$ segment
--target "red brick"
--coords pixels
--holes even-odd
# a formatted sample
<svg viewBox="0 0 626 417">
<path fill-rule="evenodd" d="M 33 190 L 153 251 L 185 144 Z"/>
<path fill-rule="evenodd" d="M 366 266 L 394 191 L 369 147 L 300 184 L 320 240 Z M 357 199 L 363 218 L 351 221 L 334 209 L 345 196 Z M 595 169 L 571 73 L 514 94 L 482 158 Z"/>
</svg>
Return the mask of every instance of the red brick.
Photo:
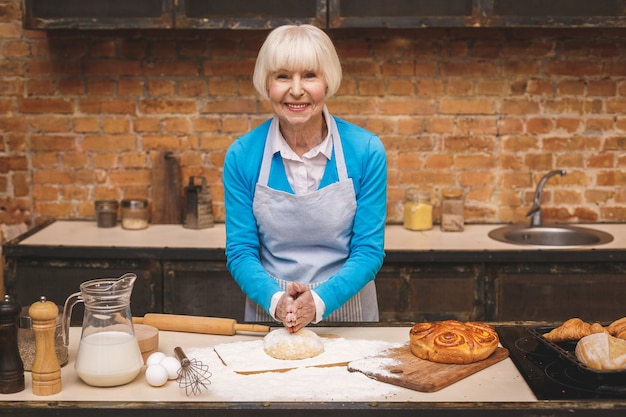
<svg viewBox="0 0 626 417">
<path fill-rule="evenodd" d="M 133 135 L 103 135 L 86 135 L 81 144 L 83 151 L 92 152 L 116 152 L 116 153 L 129 150 L 135 150 L 137 147 L 137 138 Z"/>
<path fill-rule="evenodd" d="M 19 102 L 19 110 L 24 113 L 53 113 L 51 114 L 60 113 L 74 113 L 74 107 L 72 101 L 68 99 L 46 98 L 48 99 L 32 98 L 22 98 Z"/>
<path fill-rule="evenodd" d="M 93 98 L 82 98 L 79 102 L 79 108 L 83 113 L 92 114 L 100 114 L 104 113 L 119 114 L 134 114 L 136 106 L 134 99 L 115 99 Z"/>
<path fill-rule="evenodd" d="M 121 76 L 136 76 L 141 74 L 140 62 L 135 60 L 130 59 L 126 60 L 122 59 L 102 59 L 98 60 L 89 60 L 84 63 L 84 70 L 86 75 L 95 76 L 104 76 L 108 77 Z"/>
<path fill-rule="evenodd" d="M 495 102 L 491 100 L 485 100 L 477 99 L 473 100 L 469 99 L 465 100 L 459 99 L 454 99 L 442 98 L 440 101 L 439 111 L 444 114 L 495 114 Z"/>
</svg>

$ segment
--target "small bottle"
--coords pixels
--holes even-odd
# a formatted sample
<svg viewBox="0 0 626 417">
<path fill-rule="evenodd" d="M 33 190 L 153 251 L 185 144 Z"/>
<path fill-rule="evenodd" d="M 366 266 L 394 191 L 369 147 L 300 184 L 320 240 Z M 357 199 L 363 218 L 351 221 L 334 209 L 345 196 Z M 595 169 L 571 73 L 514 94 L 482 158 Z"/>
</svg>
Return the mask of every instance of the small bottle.
<svg viewBox="0 0 626 417">
<path fill-rule="evenodd" d="M 415 189 L 406 190 L 404 212 L 404 227 L 409 230 L 417 231 L 428 230 L 432 228 L 432 205 L 430 201 L 430 194 L 427 192 L 422 192 Z"/>
<path fill-rule="evenodd" d="M 118 201 L 116 200 L 99 200 L 95 202 L 95 208 L 97 224 L 97 227 L 104 228 L 115 227 L 117 223 Z"/>
<path fill-rule="evenodd" d="M 147 200 L 122 200 L 122 228 L 130 230 L 139 230 L 147 228 L 149 223 L 148 203 Z"/>
<path fill-rule="evenodd" d="M 441 222 L 441 230 L 449 232 L 458 232 L 464 230 L 464 203 L 462 190 L 458 189 L 450 189 L 442 191 Z"/>
</svg>

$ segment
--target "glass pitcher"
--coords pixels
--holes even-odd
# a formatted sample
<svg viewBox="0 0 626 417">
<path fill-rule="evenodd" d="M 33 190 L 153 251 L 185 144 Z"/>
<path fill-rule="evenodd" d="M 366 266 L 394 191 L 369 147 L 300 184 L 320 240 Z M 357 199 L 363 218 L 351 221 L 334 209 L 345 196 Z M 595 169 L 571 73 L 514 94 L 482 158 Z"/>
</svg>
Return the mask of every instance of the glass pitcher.
<svg viewBox="0 0 626 417">
<path fill-rule="evenodd" d="M 117 278 L 106 278 L 87 281 L 80 285 L 80 291 L 69 296 L 65 302 L 63 315 L 64 325 L 64 345 L 69 346 L 69 327 L 72 308 L 79 302 L 83 302 L 85 307 L 80 342 L 75 362 L 75 369 L 80 378 L 89 385 L 103 387 L 123 385 L 132 381 L 139 373 L 143 365 L 143 360 L 134 331 L 130 306 L 131 293 L 137 276 L 131 272 Z"/>
</svg>

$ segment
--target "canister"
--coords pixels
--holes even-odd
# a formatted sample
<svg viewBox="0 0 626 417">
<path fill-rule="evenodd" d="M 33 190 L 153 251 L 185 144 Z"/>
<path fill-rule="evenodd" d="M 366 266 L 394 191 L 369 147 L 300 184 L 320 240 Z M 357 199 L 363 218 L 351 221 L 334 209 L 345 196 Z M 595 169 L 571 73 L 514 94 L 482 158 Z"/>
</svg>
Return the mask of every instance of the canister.
<svg viewBox="0 0 626 417">
<path fill-rule="evenodd" d="M 148 201 L 140 199 L 127 199 L 122 201 L 122 228 L 130 230 L 139 230 L 147 228 L 149 223 L 149 218 Z"/>
<path fill-rule="evenodd" d="M 432 215 L 432 205 L 430 201 L 430 193 L 412 188 L 407 190 L 405 194 L 404 217 L 404 227 L 409 230 L 419 231 L 431 229 L 433 224 Z"/>
<path fill-rule="evenodd" d="M 115 227 L 117 223 L 117 214 L 119 205 L 117 200 L 107 199 L 109 200 L 99 200 L 95 201 L 95 211 L 96 215 L 97 227 L 104 228 Z"/>
<path fill-rule="evenodd" d="M 32 328 L 32 320 L 29 314 L 29 306 L 21 308 L 21 313 L 19 318 L 18 337 L 18 346 L 21 358 L 24 366 L 24 370 L 31 372 L 36 350 L 35 334 Z M 61 367 L 68 363 L 68 348 L 64 345 L 63 334 L 63 307 L 58 305 L 59 311 L 56 321 L 56 325 L 54 337 L 55 343 L 55 350 L 57 358 Z"/>
<path fill-rule="evenodd" d="M 441 221 L 441 230 L 449 232 L 458 232 L 464 230 L 464 203 L 462 190 L 458 189 L 447 189 L 442 192 Z"/>
</svg>

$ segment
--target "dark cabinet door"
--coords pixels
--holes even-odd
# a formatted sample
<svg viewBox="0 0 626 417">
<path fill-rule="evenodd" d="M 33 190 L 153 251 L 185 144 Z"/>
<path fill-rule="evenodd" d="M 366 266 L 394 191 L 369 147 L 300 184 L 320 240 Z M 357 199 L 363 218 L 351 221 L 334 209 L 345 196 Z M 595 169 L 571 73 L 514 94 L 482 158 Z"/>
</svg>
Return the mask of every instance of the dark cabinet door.
<svg viewBox="0 0 626 417">
<path fill-rule="evenodd" d="M 591 26 L 622 27 L 626 24 L 626 0 L 526 0 L 522 1 L 516 0 L 493 0 L 493 8 L 490 12 L 489 25 L 514 27 L 527 26 L 572 27 L 587 27 Z"/>
<path fill-rule="evenodd" d="M 625 316 L 624 297 L 626 293 L 626 264 L 618 263 L 537 264 L 517 264 L 497 265 L 490 268 L 489 277 L 492 282 L 487 286 L 492 287 L 487 293 L 493 298 L 489 300 L 488 318 L 500 321 L 509 321 L 528 320 L 556 322 L 578 317 L 586 321 L 611 321 Z"/>
<path fill-rule="evenodd" d="M 106 278 L 116 278 L 128 272 L 136 273 L 137 277 L 131 296 L 131 313 L 136 316 L 142 316 L 149 312 L 162 312 L 162 274 L 160 261 L 150 259 L 76 259 L 70 258 L 56 259 L 29 257 L 27 258 L 7 258 L 4 270 L 5 276 L 7 293 L 14 297 L 22 307 L 29 306 L 43 296 L 48 300 L 62 306 L 68 296 L 80 290 L 80 284 L 91 279 Z M 82 323 L 83 304 L 79 302 L 73 310 L 72 323 Z"/>
<path fill-rule="evenodd" d="M 164 261 L 163 265 L 164 279 L 164 313 L 231 318 L 241 322 L 244 318 L 245 296 L 228 271 L 224 262 L 200 261 Z"/>
<path fill-rule="evenodd" d="M 473 26 L 479 18 L 479 10 L 480 0 L 445 0 L 439 1 L 423 0 L 329 0 L 329 28 L 362 27 L 412 28 L 446 26 L 453 27 Z"/>
<path fill-rule="evenodd" d="M 484 267 L 479 264 L 420 264 L 416 263 L 394 264 L 383 265 L 376 278 L 376 284 L 378 297 L 380 320 L 384 322 L 405 321 L 425 321 L 449 319 L 465 320 L 480 320 L 484 318 Z"/>
<path fill-rule="evenodd" d="M 70 29 L 105 29 L 128 28 L 173 28 L 172 0 L 116 0 L 96 1 L 74 0 L 25 0 L 24 7 L 24 27 L 31 29 L 53 29 L 57 28 Z"/>
<path fill-rule="evenodd" d="M 215 28 L 242 29 L 267 29 L 286 24 L 303 23 L 312 24 L 319 27 L 326 27 L 327 12 L 326 7 L 327 0 L 231 0 L 227 1 L 219 0 L 178 0 L 176 11 L 176 28 Z"/>
</svg>

